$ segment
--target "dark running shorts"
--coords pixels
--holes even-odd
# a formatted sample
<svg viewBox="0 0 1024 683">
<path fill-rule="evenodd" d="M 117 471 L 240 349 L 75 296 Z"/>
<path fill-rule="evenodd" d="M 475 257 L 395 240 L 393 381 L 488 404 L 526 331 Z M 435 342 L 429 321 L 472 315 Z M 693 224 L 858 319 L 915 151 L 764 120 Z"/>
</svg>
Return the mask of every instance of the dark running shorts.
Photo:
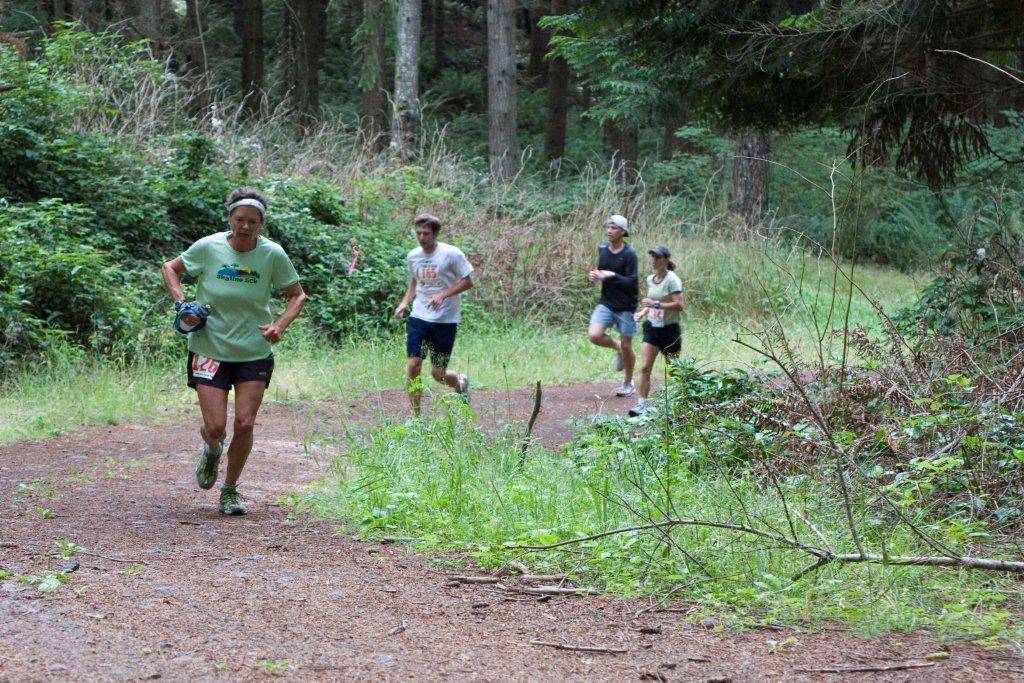
<svg viewBox="0 0 1024 683">
<path fill-rule="evenodd" d="M 662 327 L 653 327 L 649 321 L 644 323 L 643 328 L 643 343 L 651 344 L 659 348 L 664 355 L 677 355 L 681 350 L 681 330 L 679 324 L 676 323 Z"/>
<path fill-rule="evenodd" d="M 269 387 L 274 366 L 274 358 L 272 354 L 265 358 L 246 362 L 223 362 L 214 360 L 190 351 L 187 364 L 188 386 L 194 389 L 198 383 L 230 391 L 232 386 L 239 382 L 252 381 L 264 381 L 266 386 Z"/>
<path fill-rule="evenodd" d="M 457 323 L 430 322 L 410 316 L 407 321 L 407 357 L 424 358 L 424 349 L 429 350 L 431 363 L 436 367 L 446 367 L 454 347 L 457 330 Z"/>
</svg>

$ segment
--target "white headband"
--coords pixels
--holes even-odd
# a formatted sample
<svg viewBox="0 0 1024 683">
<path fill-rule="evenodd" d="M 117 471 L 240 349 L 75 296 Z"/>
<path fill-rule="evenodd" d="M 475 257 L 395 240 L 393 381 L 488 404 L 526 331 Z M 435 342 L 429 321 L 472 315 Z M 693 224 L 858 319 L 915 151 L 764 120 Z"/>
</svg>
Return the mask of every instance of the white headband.
<svg viewBox="0 0 1024 683">
<path fill-rule="evenodd" d="M 229 215 L 237 208 L 240 206 L 250 206 L 255 208 L 260 212 L 261 216 L 265 216 L 266 209 L 265 205 L 257 199 L 249 198 L 244 198 L 230 204 L 228 207 L 228 211 Z"/>
</svg>

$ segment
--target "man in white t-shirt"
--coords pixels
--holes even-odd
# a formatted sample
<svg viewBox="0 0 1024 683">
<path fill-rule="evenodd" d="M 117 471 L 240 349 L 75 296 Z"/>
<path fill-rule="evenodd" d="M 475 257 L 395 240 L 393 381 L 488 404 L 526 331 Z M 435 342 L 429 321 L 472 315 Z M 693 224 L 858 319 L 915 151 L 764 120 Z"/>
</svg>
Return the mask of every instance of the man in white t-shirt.
<svg viewBox="0 0 1024 683">
<path fill-rule="evenodd" d="M 404 297 L 393 313 L 396 319 L 401 319 L 412 300 L 413 308 L 407 323 L 407 373 L 411 406 L 416 415 L 420 415 L 420 401 L 422 392 L 414 386 L 420 376 L 425 349 L 429 350 L 433 376 L 435 380 L 450 387 L 469 399 L 469 381 L 467 377 L 447 371 L 447 365 L 454 346 L 460 315 L 460 295 L 472 286 L 471 274 L 474 270 L 463 252 L 454 246 L 437 241 L 437 235 L 441 228 L 441 220 L 429 214 L 421 214 L 414 219 L 415 233 L 420 246 L 408 253 L 407 262 L 410 278 Z"/>
</svg>

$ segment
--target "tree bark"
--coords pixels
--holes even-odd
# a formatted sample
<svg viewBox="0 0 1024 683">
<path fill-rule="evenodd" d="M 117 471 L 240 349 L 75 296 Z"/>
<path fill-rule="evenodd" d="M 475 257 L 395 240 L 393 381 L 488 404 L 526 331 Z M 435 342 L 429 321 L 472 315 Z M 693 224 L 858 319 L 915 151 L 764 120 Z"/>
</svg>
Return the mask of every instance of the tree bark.
<svg viewBox="0 0 1024 683">
<path fill-rule="evenodd" d="M 138 26 L 140 34 L 148 40 L 151 51 L 155 56 L 160 54 L 163 50 L 163 41 L 161 33 L 161 17 L 162 5 L 161 0 L 138 0 Z M 63 6 L 63 0 L 60 1 Z"/>
<path fill-rule="evenodd" d="M 771 139 L 767 133 L 756 131 L 746 131 L 734 136 L 733 182 L 732 210 L 742 217 L 746 226 L 751 227 L 760 222 L 768 210 L 771 148 Z"/>
<path fill-rule="evenodd" d="M 488 149 L 492 182 L 497 183 L 507 182 L 515 175 L 518 159 L 516 116 L 515 17 L 515 0 L 488 0 L 488 108 L 489 126 Z"/>
<path fill-rule="evenodd" d="M 360 130 L 363 139 L 376 152 L 381 152 L 386 145 L 387 98 L 384 73 L 386 58 L 386 38 L 385 9 L 381 0 L 363 0 L 363 21 L 361 29 L 362 70 L 360 80 L 362 91 Z"/>
<path fill-rule="evenodd" d="M 248 116 L 254 118 L 259 116 L 263 99 L 264 53 L 263 0 L 235 0 L 236 13 L 240 30 L 242 54 L 241 73 L 241 83 L 243 95 L 243 111 Z"/>
<path fill-rule="evenodd" d="M 544 85 L 549 75 L 548 65 L 545 60 L 549 47 L 550 33 L 539 26 L 539 20 L 548 14 L 546 3 L 537 3 L 530 10 L 530 52 L 527 73 L 532 80 L 539 85 Z"/>
<path fill-rule="evenodd" d="M 447 62 L 447 58 L 445 42 L 446 19 L 445 12 L 445 0 L 434 0 L 433 23 L 433 39 L 434 59 L 435 67 L 438 72 L 446 66 Z"/>
<path fill-rule="evenodd" d="M 326 0 L 291 0 L 285 6 L 288 44 L 288 76 L 290 89 L 290 101 L 303 132 L 308 132 L 317 122 L 319 110 L 319 62 L 323 50 Z"/>
<path fill-rule="evenodd" d="M 396 34 L 396 51 L 394 109 L 392 123 L 392 133 L 390 143 L 392 151 L 402 159 L 408 161 L 415 157 L 420 124 L 419 79 L 419 53 L 421 33 L 421 0 L 400 0 L 398 7 Z"/>
<path fill-rule="evenodd" d="M 548 61 L 548 97 L 547 101 L 548 115 L 545 139 L 545 157 L 552 161 L 560 159 L 565 155 L 567 113 L 568 109 L 568 90 L 570 73 L 568 63 L 562 57 L 555 57 Z M 550 15 L 560 15 L 565 13 L 567 9 L 567 0 L 552 0 L 550 6 Z"/>
<path fill-rule="evenodd" d="M 197 118 L 205 118 L 209 111 L 210 95 L 208 72 L 208 63 L 203 34 L 205 26 L 198 0 L 186 0 L 186 28 L 184 49 L 186 76 L 190 92 L 187 108 L 190 115 Z"/>
<path fill-rule="evenodd" d="M 613 175 L 620 184 L 627 185 L 635 185 L 637 178 L 638 138 L 639 133 L 638 129 L 634 123 L 625 121 L 610 121 L 605 121 L 605 136 L 612 162 L 611 169 Z"/>
</svg>

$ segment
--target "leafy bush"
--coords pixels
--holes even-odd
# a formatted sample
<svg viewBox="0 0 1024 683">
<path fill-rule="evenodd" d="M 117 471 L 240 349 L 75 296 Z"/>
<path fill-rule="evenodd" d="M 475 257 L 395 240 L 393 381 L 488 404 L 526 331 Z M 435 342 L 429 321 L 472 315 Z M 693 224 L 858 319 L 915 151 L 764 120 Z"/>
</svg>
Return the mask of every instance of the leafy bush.
<svg viewBox="0 0 1024 683">
<path fill-rule="evenodd" d="M 34 351 L 44 346 L 49 338 L 64 336 L 77 343 L 95 349 L 107 349 L 119 339 L 133 332 L 139 322 L 138 297 L 119 267 L 110 260 L 110 255 L 90 243 L 84 228 L 93 215 L 87 210 L 50 201 L 28 207 L 0 207 L 0 291 L 13 307 L 4 313 L 19 332 L 13 335 L 15 343 L 4 346 L 8 361 L 14 354 Z M 50 332 L 42 335 L 43 325 Z"/>
</svg>

